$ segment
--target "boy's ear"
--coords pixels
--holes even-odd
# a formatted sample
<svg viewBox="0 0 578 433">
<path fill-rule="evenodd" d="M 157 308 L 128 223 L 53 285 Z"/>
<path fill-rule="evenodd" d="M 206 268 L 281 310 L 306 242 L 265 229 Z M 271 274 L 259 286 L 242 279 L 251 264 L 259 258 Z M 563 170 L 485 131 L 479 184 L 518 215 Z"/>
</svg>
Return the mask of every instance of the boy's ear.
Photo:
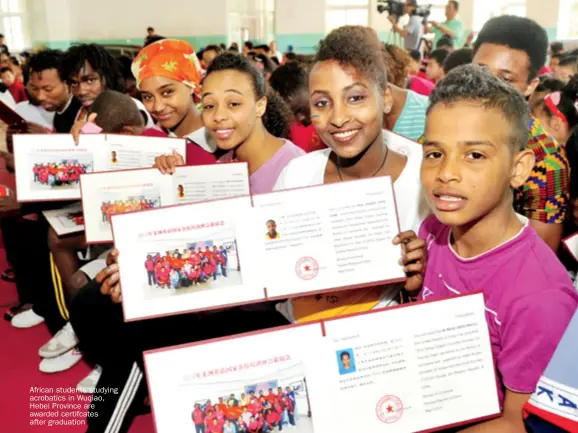
<svg viewBox="0 0 578 433">
<path fill-rule="evenodd" d="M 529 97 L 534 92 L 540 81 L 539 82 L 539 78 L 535 78 L 529 83 L 525 91 L 524 90 L 524 95 L 525 97 Z"/>
<path fill-rule="evenodd" d="M 143 128 L 139 126 L 126 125 L 122 127 L 121 134 L 124 135 L 141 135 Z"/>
<path fill-rule="evenodd" d="M 529 149 L 525 149 L 517 154 L 514 158 L 514 164 L 512 172 L 512 176 L 510 184 L 514 189 L 521 187 L 527 180 L 535 164 L 535 155 L 533 151 Z"/>
</svg>

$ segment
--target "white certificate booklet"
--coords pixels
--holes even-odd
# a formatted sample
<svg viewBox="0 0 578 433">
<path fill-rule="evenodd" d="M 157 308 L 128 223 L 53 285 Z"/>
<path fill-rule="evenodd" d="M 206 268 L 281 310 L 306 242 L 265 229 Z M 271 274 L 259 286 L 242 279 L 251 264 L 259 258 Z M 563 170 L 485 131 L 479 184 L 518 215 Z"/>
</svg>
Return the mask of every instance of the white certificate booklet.
<svg viewBox="0 0 578 433">
<path fill-rule="evenodd" d="M 13 137 L 17 195 L 20 202 L 80 199 L 80 176 L 87 173 L 135 168 L 152 167 L 156 156 L 171 153 L 175 150 L 184 156 L 186 149 L 185 139 L 98 134 L 81 135 L 77 146 L 71 134 L 17 134 Z"/>
<path fill-rule="evenodd" d="M 273 330 L 145 352 L 144 359 L 157 433 L 195 431 L 195 424 L 246 425 L 250 431 L 261 431 L 258 426 L 268 422 L 276 432 L 281 418 L 285 420 L 284 430 L 294 425 L 299 433 L 322 433 L 383 432 L 406 433 L 440 430 L 447 427 L 469 424 L 498 416 L 500 411 L 490 340 L 485 315 L 483 293 L 439 301 L 418 303 L 310 324 L 284 327 Z"/>
<path fill-rule="evenodd" d="M 58 236 L 66 235 L 74 233 L 78 233 L 84 231 L 84 221 L 81 203 L 75 203 L 60 209 L 44 211 L 42 213 L 50 225 L 55 231 Z"/>
<path fill-rule="evenodd" d="M 120 253 L 119 259 L 125 317 L 127 321 L 283 298 L 399 282 L 406 278 L 399 260 L 402 248 L 391 243 L 399 231 L 393 188 L 389 176 L 257 195 L 192 204 L 129 214 L 112 216 L 114 242 Z"/>
<path fill-rule="evenodd" d="M 153 209 L 167 206 L 240 196 L 246 196 L 250 194 L 248 167 L 246 163 L 225 163 L 201 166 L 178 167 L 174 175 L 162 175 L 157 168 L 94 173 L 81 176 L 81 191 L 85 222 L 87 243 L 112 242 L 111 215 Z"/>
</svg>

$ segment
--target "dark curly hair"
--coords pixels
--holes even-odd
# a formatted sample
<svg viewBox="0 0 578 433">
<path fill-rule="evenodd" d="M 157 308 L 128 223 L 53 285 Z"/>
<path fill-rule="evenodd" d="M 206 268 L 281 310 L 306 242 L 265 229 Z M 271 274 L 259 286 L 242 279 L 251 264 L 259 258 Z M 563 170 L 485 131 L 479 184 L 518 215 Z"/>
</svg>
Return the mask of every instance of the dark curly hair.
<svg viewBox="0 0 578 433">
<path fill-rule="evenodd" d="M 525 148 L 527 144 L 528 134 L 528 125 L 530 118 L 529 107 L 523 96 L 511 86 L 492 74 L 484 67 L 476 65 L 463 65 L 454 69 L 439 82 L 430 95 L 430 105 L 427 111 L 428 115 L 437 105 L 451 105 L 462 102 L 478 104 L 485 109 L 497 110 L 510 124 L 509 138 L 512 149 L 517 152 Z"/>
<path fill-rule="evenodd" d="M 281 66 L 274 71 L 269 79 L 269 83 L 273 89 L 274 89 L 286 100 L 287 100 L 294 96 L 301 89 L 307 89 L 308 85 L 308 76 L 307 71 L 298 64 L 293 62 Z"/>
<path fill-rule="evenodd" d="M 537 77 L 540 70 L 546 62 L 548 47 L 548 37 L 546 32 L 541 26 L 531 19 L 515 16 L 504 15 L 497 17 L 491 19 L 485 23 L 474 44 L 474 54 L 477 52 L 481 45 L 485 43 L 506 46 L 512 49 L 517 50 L 524 51 L 527 55 L 529 59 L 529 68 L 528 83 Z"/>
<path fill-rule="evenodd" d="M 385 62 L 387 66 L 387 80 L 391 83 L 399 87 L 405 88 L 406 85 L 412 58 L 408 52 L 395 45 L 389 44 L 384 44 L 384 49 L 383 53 Z"/>
<path fill-rule="evenodd" d="M 362 74 L 377 85 L 381 90 L 385 90 L 388 83 L 386 65 L 383 58 L 381 44 L 375 30 L 368 27 L 360 26 L 344 26 L 334 30 L 330 33 L 320 42 L 317 53 L 314 59 L 314 63 L 330 60 L 334 60 L 347 67 L 351 67 Z"/>
<path fill-rule="evenodd" d="M 272 89 L 268 87 L 264 76 L 250 60 L 238 54 L 232 53 L 224 53 L 215 58 L 207 70 L 205 79 L 212 73 L 221 71 L 232 70 L 240 72 L 246 75 L 250 78 L 256 99 L 267 98 L 267 107 L 262 120 L 266 129 L 271 135 L 281 138 L 287 138 L 290 129 L 291 111 L 280 96 Z"/>
<path fill-rule="evenodd" d="M 120 64 L 116 58 L 102 46 L 95 44 L 83 44 L 70 47 L 65 53 L 62 62 L 62 69 L 63 75 L 70 84 L 73 76 L 79 73 L 87 62 L 100 76 L 103 80 L 107 90 L 112 90 L 122 92 L 124 91 L 124 81 Z"/>
</svg>

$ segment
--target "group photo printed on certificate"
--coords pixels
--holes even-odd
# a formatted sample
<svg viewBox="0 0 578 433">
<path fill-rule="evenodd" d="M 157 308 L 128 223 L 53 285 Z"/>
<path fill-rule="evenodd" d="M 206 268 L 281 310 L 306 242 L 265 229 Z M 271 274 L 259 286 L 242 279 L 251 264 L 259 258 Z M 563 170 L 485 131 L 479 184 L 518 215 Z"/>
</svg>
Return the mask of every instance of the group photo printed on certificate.
<svg viewBox="0 0 578 433">
<path fill-rule="evenodd" d="M 393 244 L 393 239 L 399 232 L 393 187 L 389 176 L 266 194 L 225 199 L 152 210 L 147 212 L 112 215 L 112 223 L 115 247 L 119 250 L 120 277 L 123 289 L 123 308 L 126 321 L 219 308 L 240 304 L 355 288 L 402 282 L 406 278 L 399 260 L 402 246 Z"/>
<path fill-rule="evenodd" d="M 406 433 L 441 430 L 453 426 L 464 425 L 499 416 L 500 410 L 483 294 L 476 294 L 438 301 L 413 304 L 325 321 L 287 327 L 145 352 L 144 357 L 152 408 L 158 433 L 181 431 L 212 431 L 209 427 L 234 425 L 251 432 L 275 432 L 285 430 L 307 433 L 393 432 Z M 426 330 L 422 323 L 432 324 Z"/>
<path fill-rule="evenodd" d="M 84 218 L 82 210 L 82 206 L 80 202 L 78 202 L 60 209 L 50 210 L 42 212 L 47 221 L 54 230 L 58 236 L 61 236 L 84 231 L 85 228 L 84 223 Z"/>
<path fill-rule="evenodd" d="M 80 199 L 80 176 L 90 173 L 135 168 L 152 167 L 156 156 L 176 151 L 184 155 L 186 145 L 183 139 L 97 134 L 81 135 L 77 145 L 70 134 L 15 134 L 14 139 L 14 152 L 17 195 L 19 202 Z"/>
<path fill-rule="evenodd" d="M 88 174 L 81 178 L 81 191 L 87 243 L 112 242 L 111 217 L 118 214 L 155 209 L 179 204 L 199 202 L 239 196 L 246 196 L 250 194 L 248 167 L 246 163 L 225 163 L 216 165 L 177 167 L 173 175 L 162 175 L 157 168 L 114 171 Z"/>
</svg>

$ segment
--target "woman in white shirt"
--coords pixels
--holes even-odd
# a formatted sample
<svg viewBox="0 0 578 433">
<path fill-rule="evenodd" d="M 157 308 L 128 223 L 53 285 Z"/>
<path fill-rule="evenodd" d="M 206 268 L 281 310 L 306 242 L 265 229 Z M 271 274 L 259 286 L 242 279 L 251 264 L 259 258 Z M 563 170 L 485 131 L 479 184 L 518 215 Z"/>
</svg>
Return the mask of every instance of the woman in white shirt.
<svg viewBox="0 0 578 433">
<path fill-rule="evenodd" d="M 393 101 L 387 81 L 386 71 L 377 34 L 372 29 L 359 26 L 345 26 L 333 31 L 322 41 L 309 77 L 309 92 L 312 118 L 316 131 L 329 148 L 311 153 L 291 161 L 281 174 L 274 189 L 280 190 L 380 176 L 391 176 L 397 200 L 400 227 L 402 231 L 418 231 L 420 221 L 427 215 L 427 207 L 422 198 L 420 183 L 420 170 L 422 151 L 419 145 L 395 134 L 382 130 L 383 118 L 391 109 Z M 364 311 L 395 304 L 400 298 L 400 287 L 389 286 L 340 292 L 327 296 L 297 298 L 278 305 L 278 310 L 292 322 L 304 322 Z M 414 292 L 421 287 L 421 272 L 425 268 L 420 251 L 422 241 L 413 238 L 406 246 L 406 260 L 411 257 L 412 264 L 406 263 L 406 272 L 410 272 L 405 288 Z M 407 251 L 416 249 L 415 254 L 410 255 Z"/>
</svg>

